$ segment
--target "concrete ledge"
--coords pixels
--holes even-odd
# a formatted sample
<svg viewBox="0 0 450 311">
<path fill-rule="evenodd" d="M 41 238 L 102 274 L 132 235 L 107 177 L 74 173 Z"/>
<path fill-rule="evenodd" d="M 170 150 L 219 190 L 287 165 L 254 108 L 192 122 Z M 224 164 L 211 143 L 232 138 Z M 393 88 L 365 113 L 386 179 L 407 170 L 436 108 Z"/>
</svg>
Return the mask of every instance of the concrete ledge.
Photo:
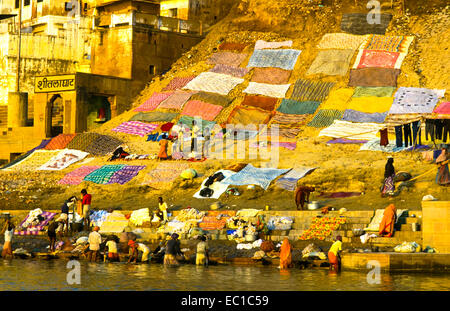
<svg viewBox="0 0 450 311">
<path fill-rule="evenodd" d="M 346 253 L 342 254 L 342 268 L 348 270 L 364 270 L 368 271 L 374 268 L 366 265 L 371 261 L 376 261 L 379 263 L 381 271 L 450 271 L 450 254 L 432 253 L 397 253 L 391 252 L 389 253 Z"/>
</svg>

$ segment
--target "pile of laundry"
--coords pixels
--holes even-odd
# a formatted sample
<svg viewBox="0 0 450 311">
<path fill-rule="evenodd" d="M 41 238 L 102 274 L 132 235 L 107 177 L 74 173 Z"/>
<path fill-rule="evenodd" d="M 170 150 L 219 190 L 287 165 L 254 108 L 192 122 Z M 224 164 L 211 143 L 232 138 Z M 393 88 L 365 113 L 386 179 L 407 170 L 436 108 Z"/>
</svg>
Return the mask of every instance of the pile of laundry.
<svg viewBox="0 0 450 311">
<path fill-rule="evenodd" d="M 260 248 L 261 245 L 263 241 L 260 239 L 258 240 L 257 240 L 252 243 L 241 243 L 237 244 L 236 248 L 239 250 L 242 249 L 248 250 L 254 248 Z"/>
<path fill-rule="evenodd" d="M 307 259 L 314 259 L 318 258 L 322 260 L 326 259 L 327 258 L 325 254 L 320 247 L 317 246 L 313 243 L 311 243 L 302 250 L 302 258 Z"/>
<path fill-rule="evenodd" d="M 194 219 L 199 220 L 201 221 L 204 216 L 206 215 L 205 212 L 201 212 L 197 210 L 194 208 L 188 208 L 181 210 L 179 214 L 175 217 L 175 220 L 182 222 L 188 220 Z"/>
<path fill-rule="evenodd" d="M 292 227 L 293 219 L 292 217 L 278 216 L 273 216 L 269 218 L 268 223 L 267 225 L 269 230 L 290 230 Z"/>
<path fill-rule="evenodd" d="M 100 210 L 96 211 L 92 210 L 90 212 L 89 218 L 92 224 L 95 226 L 101 227 L 104 221 L 106 220 L 110 213 L 104 210 Z M 75 222 L 77 219 L 77 217 L 75 217 Z"/>
<path fill-rule="evenodd" d="M 419 252 L 421 251 L 421 247 L 418 243 L 414 242 L 403 242 L 403 243 L 394 247 L 394 251 L 396 252 L 405 253 L 412 253 Z"/>
<path fill-rule="evenodd" d="M 150 213 L 148 208 L 141 208 L 143 209 L 136 210 L 132 212 L 129 220 L 133 225 L 137 226 L 141 226 L 145 223 L 150 223 L 151 219 L 150 217 Z"/>
</svg>

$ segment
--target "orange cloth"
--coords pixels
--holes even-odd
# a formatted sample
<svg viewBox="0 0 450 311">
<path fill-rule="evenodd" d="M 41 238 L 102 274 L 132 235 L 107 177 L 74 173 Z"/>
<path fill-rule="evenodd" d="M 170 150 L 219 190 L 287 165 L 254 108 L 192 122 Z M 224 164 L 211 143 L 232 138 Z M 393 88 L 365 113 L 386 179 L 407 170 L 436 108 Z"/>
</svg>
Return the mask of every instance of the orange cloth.
<svg viewBox="0 0 450 311">
<path fill-rule="evenodd" d="M 338 259 L 336 255 L 332 252 L 328 252 L 328 257 L 330 265 L 338 265 Z"/>
<path fill-rule="evenodd" d="M 158 154 L 158 158 L 162 159 L 166 159 L 168 156 L 167 154 L 168 140 L 164 139 L 161 139 L 159 143 L 160 146 L 160 150 Z"/>
<path fill-rule="evenodd" d="M 78 215 L 82 216 L 83 214 L 83 205 L 81 200 L 78 200 L 77 203 L 77 209 L 76 211 Z"/>
<path fill-rule="evenodd" d="M 292 262 L 292 257 L 291 250 L 292 248 L 287 238 L 285 238 L 281 246 L 280 257 L 280 268 L 283 269 L 289 268 Z"/>
<path fill-rule="evenodd" d="M 379 235 L 382 236 L 391 237 L 393 234 L 394 230 L 394 226 L 396 218 L 396 209 L 394 204 L 390 204 L 385 210 L 384 213 L 379 229 Z"/>
</svg>

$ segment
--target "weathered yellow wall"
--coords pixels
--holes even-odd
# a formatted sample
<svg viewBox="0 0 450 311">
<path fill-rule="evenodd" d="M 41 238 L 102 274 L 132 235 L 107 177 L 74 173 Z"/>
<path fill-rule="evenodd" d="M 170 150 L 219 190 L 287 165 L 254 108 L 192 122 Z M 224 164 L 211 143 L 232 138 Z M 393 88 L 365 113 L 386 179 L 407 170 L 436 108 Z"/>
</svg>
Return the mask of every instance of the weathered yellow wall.
<svg viewBox="0 0 450 311">
<path fill-rule="evenodd" d="M 422 220 L 423 242 L 424 248 L 428 245 L 437 249 L 441 253 L 450 253 L 450 201 L 422 201 L 422 210 L 423 216 Z"/>
<path fill-rule="evenodd" d="M 187 20 L 188 18 L 189 20 L 189 0 L 165 0 L 167 1 L 162 0 L 160 4 L 160 15 L 163 16 L 170 17 L 174 17 Z M 170 9 L 174 9 L 175 7 L 177 10 L 177 16 L 172 16 L 170 13 Z"/>
</svg>

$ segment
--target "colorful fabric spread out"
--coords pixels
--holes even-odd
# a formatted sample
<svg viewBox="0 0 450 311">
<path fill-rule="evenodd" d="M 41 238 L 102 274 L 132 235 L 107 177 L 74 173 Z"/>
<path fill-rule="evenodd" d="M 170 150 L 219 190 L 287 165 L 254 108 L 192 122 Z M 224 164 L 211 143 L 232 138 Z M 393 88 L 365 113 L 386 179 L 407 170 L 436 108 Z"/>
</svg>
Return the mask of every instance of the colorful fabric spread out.
<svg viewBox="0 0 450 311">
<path fill-rule="evenodd" d="M 207 63 L 212 64 L 221 64 L 235 67 L 239 67 L 243 61 L 247 58 L 247 54 L 243 53 L 237 53 L 225 51 L 220 51 L 222 52 L 217 52 L 210 56 L 208 60 L 207 59 Z"/>
<path fill-rule="evenodd" d="M 87 175 L 100 168 L 102 166 L 82 166 L 66 174 L 58 183 L 61 184 L 77 185 L 81 183 Z"/>
<path fill-rule="evenodd" d="M 264 96 L 260 96 L 246 95 L 243 102 L 242 101 L 241 105 L 246 106 L 250 106 L 259 108 L 265 110 L 269 111 L 273 111 L 278 102 L 277 98 L 268 97 Z"/>
<path fill-rule="evenodd" d="M 106 135 L 102 135 L 95 139 L 91 145 L 86 148 L 86 152 L 90 153 L 97 156 L 102 156 L 110 153 L 115 151 L 123 142 L 120 140 L 110 136 Z"/>
<path fill-rule="evenodd" d="M 181 110 L 184 105 L 190 98 L 195 92 L 184 91 L 180 90 L 176 90 L 172 95 L 163 101 L 162 101 L 158 107 L 158 109 L 170 109 Z M 193 81 L 197 79 L 196 77 Z M 192 81 L 188 83 L 188 84 L 192 82 Z"/>
<path fill-rule="evenodd" d="M 253 74 L 251 80 L 253 82 L 271 84 L 286 84 L 289 80 L 290 74 L 291 76 L 291 71 L 278 68 L 254 68 L 253 70 Z"/>
<path fill-rule="evenodd" d="M 32 171 L 37 169 L 49 161 L 60 153 L 60 150 L 44 150 L 40 149 L 33 152 L 27 157 L 21 161 L 5 169 L 8 170 L 21 170 Z"/>
<path fill-rule="evenodd" d="M 99 184 L 108 184 L 108 183 L 113 175 L 118 171 L 122 169 L 126 165 L 105 165 L 100 168 L 87 175 L 84 179 L 84 181 L 90 181 Z"/>
<path fill-rule="evenodd" d="M 297 125 L 305 123 L 310 114 L 288 114 L 277 111 L 271 121 L 272 124 L 281 124 L 289 126 L 293 125 Z"/>
<path fill-rule="evenodd" d="M 294 85 L 292 94 L 289 98 L 299 101 L 311 101 L 322 102 L 327 98 L 330 91 L 336 83 L 328 82 L 324 82 L 302 79 L 298 79 Z"/>
<path fill-rule="evenodd" d="M 392 97 L 393 93 L 394 93 L 395 89 L 394 87 L 356 87 L 354 93 L 352 97 L 354 98 L 365 97 Z"/>
<path fill-rule="evenodd" d="M 147 112 L 155 110 L 159 105 L 160 103 L 169 97 L 174 93 L 172 92 L 167 92 L 163 93 L 159 92 L 155 92 L 154 94 L 141 105 L 134 110 L 136 112 Z"/>
<path fill-rule="evenodd" d="M 269 121 L 272 115 L 271 113 L 257 108 L 252 107 L 236 106 L 230 114 L 227 123 L 232 124 L 241 124 L 245 126 L 251 124 L 267 124 Z"/>
<path fill-rule="evenodd" d="M 207 216 L 203 217 L 202 222 L 199 223 L 199 227 L 203 230 L 207 231 L 214 230 L 220 230 L 226 227 L 227 219 L 231 216 L 225 215 L 223 215 L 220 219 L 216 219 L 218 218 L 214 216 Z"/>
<path fill-rule="evenodd" d="M 450 114 L 450 102 L 443 102 L 438 106 L 433 110 L 434 115 L 435 114 Z"/>
<path fill-rule="evenodd" d="M 360 50 L 356 59 L 355 63 L 353 67 L 354 69 L 365 68 L 393 68 L 400 69 L 402 63 L 406 55 L 407 54 L 400 54 L 402 53 L 384 51 L 370 50 Z"/>
<path fill-rule="evenodd" d="M 257 40 L 254 48 L 255 50 L 262 49 L 275 49 L 285 47 L 292 47 L 293 42 L 292 40 L 277 42 L 270 42 L 262 40 Z"/>
<path fill-rule="evenodd" d="M 316 127 L 318 128 L 330 126 L 335 120 L 339 120 L 343 118 L 344 111 L 339 110 L 321 109 L 316 114 L 312 120 L 307 124 L 310 127 Z"/>
<path fill-rule="evenodd" d="M 137 135 L 143 137 L 147 134 L 148 134 L 155 130 L 158 126 L 157 124 L 150 124 L 137 121 L 128 121 L 123 123 L 117 127 L 112 129 L 112 131 L 119 132 L 127 134 Z"/>
<path fill-rule="evenodd" d="M 389 97 L 353 97 L 348 104 L 346 111 L 345 109 L 343 120 L 347 121 L 360 122 L 368 122 L 383 123 L 386 117 L 388 112 L 391 107 L 393 102 L 393 98 Z"/>
<path fill-rule="evenodd" d="M 342 138 L 338 138 L 340 139 L 334 139 L 327 142 L 327 144 L 363 144 L 368 142 L 368 140 L 354 140 Z"/>
<path fill-rule="evenodd" d="M 149 185 L 154 188 L 159 189 L 167 189 L 176 178 L 185 170 L 189 168 L 189 166 L 187 163 L 171 162 L 161 163 L 155 168 L 146 175 L 142 184 L 145 185 Z"/>
<path fill-rule="evenodd" d="M 319 106 L 321 102 L 310 101 L 306 101 L 300 102 L 295 100 L 289 99 L 283 99 L 280 105 L 277 109 L 277 111 L 286 114 L 302 115 L 307 114 L 314 114 Z"/>
<path fill-rule="evenodd" d="M 88 132 L 86 133 L 82 133 L 77 135 L 67 144 L 66 148 L 69 149 L 74 149 L 84 151 L 86 151 L 89 146 L 99 137 L 100 137 L 100 134 Z"/>
<path fill-rule="evenodd" d="M 248 86 L 244 91 L 243 89 L 243 93 L 254 94 L 262 95 L 270 97 L 279 98 L 284 98 L 290 86 L 290 84 L 281 84 L 279 85 L 262 83 L 250 82 Z"/>
<path fill-rule="evenodd" d="M 397 79 L 401 71 L 400 69 L 382 68 L 363 68 L 359 69 L 350 69 L 350 77 L 349 81 L 348 86 L 378 87 L 386 87 L 390 86 L 393 87 L 397 87 Z"/>
<path fill-rule="evenodd" d="M 253 165 L 249 164 L 246 167 L 237 173 L 221 181 L 225 184 L 236 185 L 247 185 L 252 184 L 261 186 L 266 191 L 272 181 L 280 175 L 286 173 L 291 169 L 262 168 L 255 168 Z"/>
<path fill-rule="evenodd" d="M 61 170 L 85 158 L 89 154 L 83 151 L 75 150 L 65 149 L 60 151 L 57 155 L 41 166 L 36 170 Z"/>
<path fill-rule="evenodd" d="M 337 120 L 335 120 L 331 126 L 324 129 L 320 132 L 318 136 L 324 136 L 336 138 L 342 138 L 362 140 L 371 140 L 376 139 L 378 134 L 379 130 L 385 128 L 386 126 L 382 124 L 370 123 L 355 123 Z"/>
<path fill-rule="evenodd" d="M 25 230 L 15 230 L 14 233 L 16 235 L 39 235 L 44 233 L 44 227 L 48 225 L 49 222 L 53 219 L 56 214 L 56 213 L 49 212 L 43 211 L 39 216 L 43 218 L 37 225 L 31 225 L 25 228 L 23 228 L 24 223 L 26 222 L 29 216 L 28 214 L 18 227 L 23 229 Z"/>
<path fill-rule="evenodd" d="M 405 36 L 395 36 L 373 35 L 369 35 L 361 45 L 359 49 L 372 50 L 385 51 L 403 53 L 407 53 L 410 45 L 414 39 L 414 37 L 410 36 L 409 37 Z"/>
<path fill-rule="evenodd" d="M 268 49 L 261 50 L 256 49 L 252 55 L 247 66 L 248 67 L 275 67 L 287 70 L 293 70 L 297 61 L 297 59 L 301 52 L 300 50 L 288 49 L 283 49 L 279 50 L 273 49 L 274 50 Z"/>
<path fill-rule="evenodd" d="M 187 77 L 177 77 L 171 80 L 169 83 L 162 91 L 174 91 L 182 88 L 193 79 L 196 77 L 194 76 L 191 76 Z"/>
<path fill-rule="evenodd" d="M 219 105 L 223 107 L 227 106 L 231 103 L 232 99 L 226 96 L 224 96 L 219 94 L 204 92 L 199 92 L 191 96 L 190 100 L 198 100 L 212 104 Z"/>
<path fill-rule="evenodd" d="M 307 240 L 312 239 L 325 240 L 325 238 L 329 237 L 333 232 L 339 228 L 339 226 L 346 223 L 346 217 L 313 217 L 311 225 L 309 229 L 305 230 L 299 238 L 301 240 Z"/>
<path fill-rule="evenodd" d="M 222 64 L 216 64 L 215 67 L 208 71 L 212 72 L 229 75 L 234 77 L 241 78 L 248 74 L 249 70 L 250 69 L 245 68 L 230 66 Z"/>
<path fill-rule="evenodd" d="M 51 141 L 43 148 L 41 149 L 50 150 L 65 149 L 67 146 L 73 139 L 77 134 L 59 134 L 59 135 L 51 139 Z"/>
<path fill-rule="evenodd" d="M 304 167 L 296 167 L 298 168 L 294 168 L 279 179 L 276 182 L 277 186 L 289 191 L 294 191 L 296 188 L 298 180 L 299 180 L 304 177 L 316 170 L 318 168 Z"/>
<path fill-rule="evenodd" d="M 346 121 L 357 122 L 367 122 L 382 123 L 384 122 L 386 118 L 388 113 L 387 112 L 381 113 L 366 113 L 359 111 L 350 109 L 346 109 L 344 113 L 342 120 Z"/>
<path fill-rule="evenodd" d="M 210 129 L 212 129 L 216 123 L 217 122 L 211 121 L 209 121 L 201 119 L 188 116 L 181 116 L 178 122 L 178 124 L 182 124 L 192 129 L 192 121 L 196 119 L 197 123 L 196 125 L 203 130 L 206 126 L 207 127 Z"/>
<path fill-rule="evenodd" d="M 243 83 L 245 79 L 233 77 L 229 75 L 211 72 L 202 72 L 193 80 L 186 85 L 185 89 L 215 93 L 223 95 L 226 95 L 239 84 Z"/>
<path fill-rule="evenodd" d="M 153 112 L 140 112 L 136 114 L 131 118 L 130 117 L 129 121 L 152 122 L 167 122 L 171 121 L 179 115 L 179 113 L 173 112 L 151 111 Z"/>
<path fill-rule="evenodd" d="M 341 75 L 339 76 L 346 75 L 352 58 L 355 50 L 319 50 L 318 54 L 308 70 L 306 74 L 308 75 L 323 74 L 332 76 Z"/>
<path fill-rule="evenodd" d="M 247 44 L 232 42 L 224 42 L 220 44 L 219 49 L 220 50 L 226 50 L 237 51 L 242 52 L 240 51 L 244 50 L 247 45 Z"/>
<path fill-rule="evenodd" d="M 328 33 L 323 36 L 317 47 L 319 49 L 349 49 L 354 50 L 358 49 L 361 45 L 367 38 L 369 36 L 363 35 L 355 35 L 344 33 Z"/>
<path fill-rule="evenodd" d="M 197 100 L 189 100 L 185 105 L 181 114 L 193 117 L 200 117 L 205 120 L 209 121 L 213 121 L 223 108 L 222 106 L 216 105 L 211 104 Z"/>
<path fill-rule="evenodd" d="M 439 100 L 440 92 L 435 90 L 422 88 L 400 87 L 398 91 L 396 92 L 394 102 L 390 110 L 389 109 L 389 114 L 396 114 L 419 113 L 432 113 L 435 107 Z"/>
<path fill-rule="evenodd" d="M 136 176 L 138 175 L 139 171 L 145 169 L 146 166 L 141 166 L 127 165 L 113 174 L 107 184 L 110 184 L 117 183 L 122 185 L 130 181 Z"/>
</svg>

